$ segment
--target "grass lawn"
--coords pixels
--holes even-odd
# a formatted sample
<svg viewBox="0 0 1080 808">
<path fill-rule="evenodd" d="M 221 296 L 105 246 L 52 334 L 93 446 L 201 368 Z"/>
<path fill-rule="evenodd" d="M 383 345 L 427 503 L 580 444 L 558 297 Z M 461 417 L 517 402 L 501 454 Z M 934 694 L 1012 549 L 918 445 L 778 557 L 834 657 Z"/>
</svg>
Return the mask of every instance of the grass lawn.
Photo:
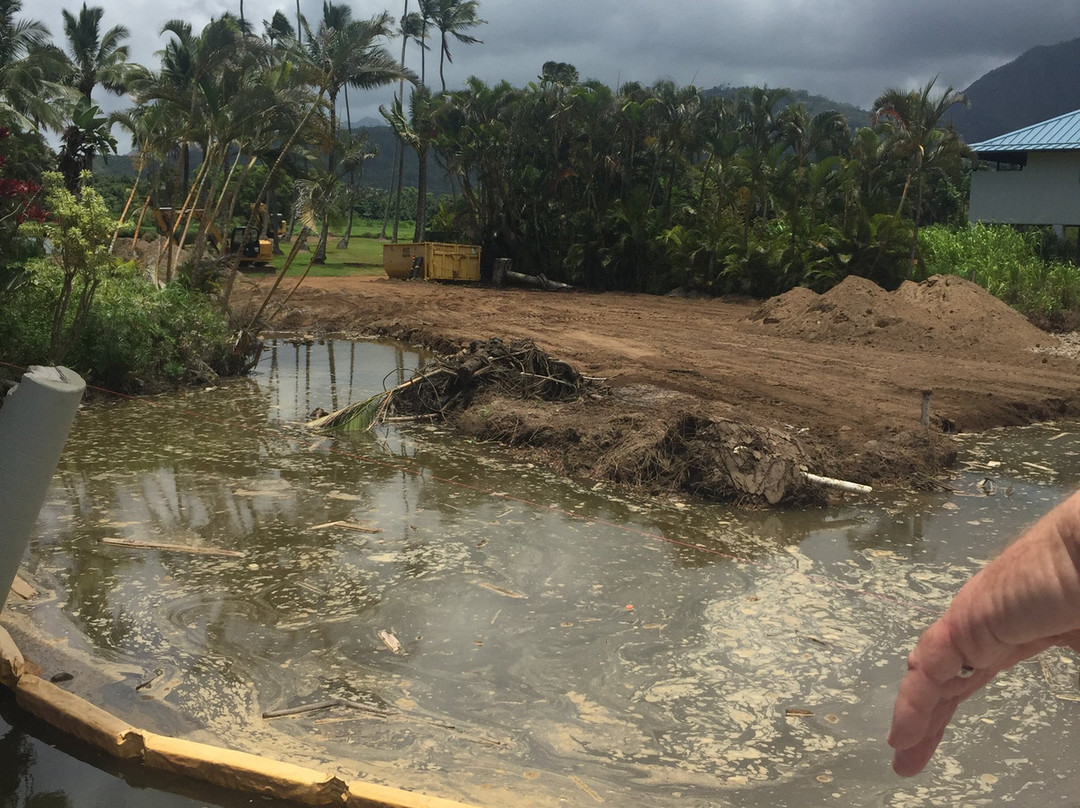
<svg viewBox="0 0 1080 808">
<path fill-rule="evenodd" d="M 383 245 L 390 242 L 378 239 L 382 226 L 381 220 L 354 220 L 348 248 L 341 249 L 337 246 L 341 238 L 341 231 L 332 229 L 327 244 L 327 258 L 324 264 L 311 266 L 308 275 L 312 277 L 376 276 L 383 275 Z M 318 236 L 309 236 L 308 241 L 310 251 L 299 251 L 285 277 L 299 276 L 307 268 L 318 242 Z M 412 242 L 415 225 L 403 222 L 399 225 L 398 242 Z M 292 244 L 281 244 L 282 249 L 287 255 L 276 257 L 272 264 L 275 270 L 281 270 Z"/>
</svg>

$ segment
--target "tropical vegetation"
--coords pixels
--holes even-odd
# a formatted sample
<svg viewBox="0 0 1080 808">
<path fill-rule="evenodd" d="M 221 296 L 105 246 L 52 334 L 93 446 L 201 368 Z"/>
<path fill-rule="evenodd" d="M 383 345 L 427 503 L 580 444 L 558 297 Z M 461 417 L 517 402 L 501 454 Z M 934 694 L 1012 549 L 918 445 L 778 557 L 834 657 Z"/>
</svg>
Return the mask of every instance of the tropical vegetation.
<svg viewBox="0 0 1080 808">
<path fill-rule="evenodd" d="M 257 30 L 242 11 L 213 19 L 198 32 L 183 18 L 167 21 L 156 66 L 132 64 L 124 25 L 107 28 L 99 6 L 64 12 L 59 45 L 40 21 L 20 18 L 21 0 L 0 2 L 0 360 L 74 362 L 128 390 L 245 368 L 257 354 L 260 316 L 239 318 L 231 299 L 243 252 L 233 245 L 271 239 L 279 273 L 306 273 L 349 245 L 355 218 L 382 218 L 381 236 L 399 237 L 399 219 L 415 222 L 414 236 L 483 244 L 485 259 L 510 258 L 515 268 L 590 289 L 769 296 L 800 285 L 823 291 L 853 273 L 890 287 L 960 261 L 944 232 L 973 252 L 996 250 L 984 233 L 965 230 L 965 185 L 974 157 L 943 117 L 964 98 L 951 88 L 886 89 L 856 126 L 837 109 L 809 109 L 809 96 L 775 88 L 751 87 L 708 93 L 668 81 L 611 87 L 581 77 L 571 63 L 547 62 L 535 81 L 521 87 L 469 78 L 459 89 L 447 88 L 445 68 L 464 46 L 482 44 L 478 0 L 419 0 L 418 6 L 356 19 L 349 5 L 325 0 L 316 21 L 278 11 Z M 376 149 L 351 120 L 350 94 L 384 88 L 393 98 L 380 109 L 394 137 L 396 179 L 388 190 L 364 184 L 364 166 Z M 1046 269 L 1043 287 L 1059 289 L 1053 301 L 993 280 L 983 271 L 961 270 L 1024 307 L 1075 305 L 1075 272 L 1066 264 Z M 137 176 L 122 191 L 104 179 L 99 194 L 88 168 L 117 151 L 116 126 L 130 134 Z M 161 230 L 150 261 L 137 268 L 114 257 L 151 228 Z M 133 106 L 107 116 L 96 101 L 99 93 L 125 94 Z M 449 178 L 453 193 L 437 199 L 427 191 L 430 165 Z M 123 330 L 151 332 L 167 349 L 155 367 L 143 339 Z M 438 88 L 427 85 L 427 61 L 437 50 Z M 404 188 L 405 162 L 416 166 L 417 188 Z M 61 147 L 54 155 L 42 135 L 50 132 Z M 176 334 L 177 322 L 202 336 Z M 342 231 L 335 249 L 330 230 Z M 389 47 L 400 36 L 400 56 Z"/>
</svg>

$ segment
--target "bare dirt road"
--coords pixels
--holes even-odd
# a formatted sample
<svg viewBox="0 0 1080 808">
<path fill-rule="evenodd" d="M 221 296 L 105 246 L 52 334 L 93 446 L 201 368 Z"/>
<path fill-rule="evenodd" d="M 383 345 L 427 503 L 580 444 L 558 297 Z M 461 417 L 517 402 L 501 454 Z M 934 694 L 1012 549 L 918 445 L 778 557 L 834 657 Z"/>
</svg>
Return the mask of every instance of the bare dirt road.
<svg viewBox="0 0 1080 808">
<path fill-rule="evenodd" d="M 608 479 L 657 491 L 681 491 L 713 499 L 776 504 L 822 500 L 825 492 L 803 480 L 802 471 L 874 485 L 927 486 L 951 461 L 955 452 L 949 433 L 1080 416 L 1080 364 L 1068 350 L 1069 341 L 1044 332 L 975 285 L 956 277 L 938 277 L 921 284 L 907 283 L 891 294 L 860 278 L 850 278 L 823 296 L 801 288 L 766 302 L 509 289 L 378 278 L 308 279 L 272 318 L 269 327 L 319 336 L 331 333 L 391 336 L 449 353 L 489 338 L 530 340 L 553 357 L 602 382 L 595 393 L 573 402 L 548 403 L 478 395 L 477 403 L 455 416 L 459 428 L 533 452 L 560 471 L 577 477 Z M 269 278 L 248 278 L 244 287 L 253 299 L 269 288 Z M 923 391 L 931 391 L 929 427 L 921 427 Z"/>
</svg>

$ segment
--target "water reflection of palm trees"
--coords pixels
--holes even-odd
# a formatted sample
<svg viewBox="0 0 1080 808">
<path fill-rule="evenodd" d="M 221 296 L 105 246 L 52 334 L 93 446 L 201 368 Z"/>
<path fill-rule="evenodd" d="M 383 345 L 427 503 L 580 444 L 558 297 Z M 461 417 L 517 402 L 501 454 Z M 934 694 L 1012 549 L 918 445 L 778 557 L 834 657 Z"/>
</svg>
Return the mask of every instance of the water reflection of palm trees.
<svg viewBox="0 0 1080 808">
<path fill-rule="evenodd" d="M 22 731 L 0 721 L 0 730 L 6 726 L 7 731 L 0 735 L 0 806 L 24 806 L 28 808 L 69 808 L 70 800 L 63 791 L 42 791 L 37 782 L 36 774 L 47 774 L 38 762 L 36 752 L 29 737 Z M 45 783 L 51 783 L 52 779 L 45 777 Z"/>
</svg>

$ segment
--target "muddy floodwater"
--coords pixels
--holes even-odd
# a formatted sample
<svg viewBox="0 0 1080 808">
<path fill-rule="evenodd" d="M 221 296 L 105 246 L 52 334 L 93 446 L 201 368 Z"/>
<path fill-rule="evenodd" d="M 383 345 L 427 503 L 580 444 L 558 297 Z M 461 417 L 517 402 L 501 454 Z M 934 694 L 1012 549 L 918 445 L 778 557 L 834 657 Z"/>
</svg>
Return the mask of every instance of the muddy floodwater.
<svg viewBox="0 0 1080 808">
<path fill-rule="evenodd" d="M 24 568 L 40 597 L 10 603 L 3 623 L 43 661 L 44 676 L 72 667 L 71 687 L 138 725 L 291 760 L 353 780 L 361 778 L 488 806 L 970 806 L 1078 804 L 1079 667 L 1069 652 L 1052 650 L 1002 676 L 961 710 L 928 772 L 908 781 L 892 775 L 885 740 L 892 700 L 910 646 L 960 585 L 996 550 L 1080 482 L 1080 427 L 1064 423 L 963 438 L 962 463 L 946 492 L 918 495 L 875 493 L 834 507 L 794 512 L 747 512 L 693 502 L 655 501 L 600 486 L 562 480 L 497 446 L 468 443 L 436 424 L 394 424 L 370 433 L 327 437 L 303 429 L 316 406 L 331 411 L 408 378 L 425 358 L 394 343 L 271 343 L 254 376 L 175 396 L 90 404 L 78 415 Z"/>
</svg>

